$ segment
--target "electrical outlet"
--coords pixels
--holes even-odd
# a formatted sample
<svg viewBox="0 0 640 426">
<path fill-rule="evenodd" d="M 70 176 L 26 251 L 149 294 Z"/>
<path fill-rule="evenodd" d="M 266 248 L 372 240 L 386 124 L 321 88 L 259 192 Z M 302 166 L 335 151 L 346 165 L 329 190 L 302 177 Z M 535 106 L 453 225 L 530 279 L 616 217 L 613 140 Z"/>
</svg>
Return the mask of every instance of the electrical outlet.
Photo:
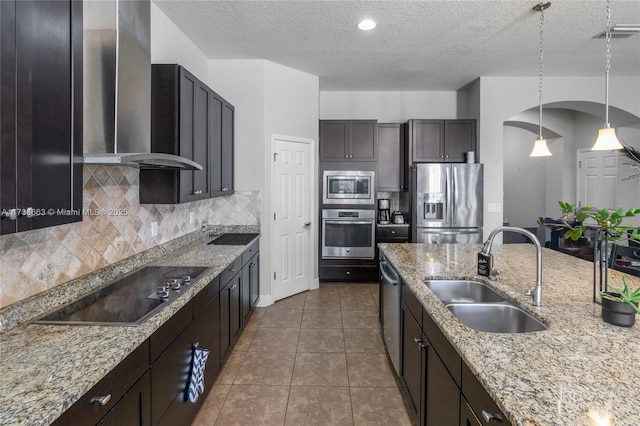
<svg viewBox="0 0 640 426">
<path fill-rule="evenodd" d="M 190 211 L 189 214 L 189 223 L 191 224 L 195 223 L 195 215 L 193 211 Z"/>
<path fill-rule="evenodd" d="M 501 207 L 500 203 L 489 203 L 488 206 L 488 212 L 491 213 L 498 213 L 501 211 Z"/>
<path fill-rule="evenodd" d="M 152 223 L 151 221 L 151 236 L 153 237 L 157 236 L 158 232 L 158 225 L 157 221 L 153 221 Z"/>
</svg>

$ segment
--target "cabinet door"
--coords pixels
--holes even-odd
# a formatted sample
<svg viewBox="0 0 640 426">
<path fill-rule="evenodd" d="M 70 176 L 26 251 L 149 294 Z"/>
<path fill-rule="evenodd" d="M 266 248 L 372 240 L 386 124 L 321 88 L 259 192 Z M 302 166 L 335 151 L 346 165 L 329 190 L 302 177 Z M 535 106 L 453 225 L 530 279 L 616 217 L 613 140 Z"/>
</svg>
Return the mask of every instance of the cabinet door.
<svg viewBox="0 0 640 426">
<path fill-rule="evenodd" d="M 472 410 L 465 398 L 461 395 L 460 423 L 460 426 L 482 426 L 482 424 L 475 415 Z"/>
<path fill-rule="evenodd" d="M 222 106 L 222 151 L 221 155 L 222 161 L 222 189 L 223 195 L 231 195 L 234 191 L 234 108 L 232 105 L 225 101 Z"/>
<path fill-rule="evenodd" d="M 240 301 L 240 289 L 241 273 L 237 273 L 228 282 L 224 288 L 220 291 L 220 340 L 221 362 L 223 365 L 230 353 L 241 331 L 242 323 Z"/>
<path fill-rule="evenodd" d="M 426 425 L 451 426 L 455 426 L 459 424 L 460 401 L 460 391 L 455 382 L 449 374 L 445 366 L 431 345 L 427 348 L 427 360 L 425 394 L 425 413 Z"/>
<path fill-rule="evenodd" d="M 416 419 L 421 419 L 422 409 L 423 403 L 422 402 L 424 382 L 423 374 L 425 362 L 425 352 L 422 347 L 424 343 L 422 339 L 422 332 L 419 325 L 413 317 L 406 305 L 402 301 L 401 306 L 401 340 L 402 344 L 401 351 L 402 364 L 401 371 L 402 381 L 406 389 Z"/>
<path fill-rule="evenodd" d="M 119 426 L 123 425 L 138 426 L 147 426 L 151 424 L 150 415 L 150 373 L 147 371 L 142 377 L 126 394 L 102 420 L 99 424 L 101 426 Z"/>
<path fill-rule="evenodd" d="M 378 136 L 377 121 L 373 120 L 353 120 L 349 122 L 348 153 L 350 161 L 378 161 Z"/>
<path fill-rule="evenodd" d="M 320 123 L 319 137 L 320 153 L 320 161 L 349 161 L 348 153 L 349 122 L 346 120 L 322 120 Z"/>
<path fill-rule="evenodd" d="M 203 166 L 203 170 L 180 170 L 180 202 L 187 202 L 210 197 L 210 178 L 209 174 L 210 148 L 210 115 L 211 101 L 208 88 L 184 68 L 180 67 L 179 80 L 180 87 L 179 108 L 180 119 L 179 130 L 179 155 L 197 162 Z"/>
<path fill-rule="evenodd" d="M 404 128 L 402 124 L 396 123 L 384 123 L 378 125 L 378 131 L 379 159 L 377 185 L 379 191 L 393 192 L 400 191 L 407 189 L 405 182 L 405 161 L 406 163 L 404 148 Z"/>
<path fill-rule="evenodd" d="M 223 195 L 222 188 L 222 170 L 224 161 L 222 155 L 222 118 L 223 104 L 224 100 L 212 91 L 211 100 L 211 148 L 210 146 L 211 157 L 210 161 L 211 167 L 211 189 L 213 197 Z"/>
<path fill-rule="evenodd" d="M 444 161 L 444 120 L 411 120 L 411 162 L 440 162 Z"/>
<path fill-rule="evenodd" d="M 445 120 L 445 129 L 444 133 L 445 139 L 444 145 L 445 149 L 445 161 L 450 162 L 465 162 L 465 153 L 469 151 L 476 151 L 476 120 Z"/>
<path fill-rule="evenodd" d="M 15 212 L 17 216 L 2 218 L 0 232 L 4 234 L 80 221 L 82 202 L 82 2 L 70 1 L 2 1 L 0 5 L 2 70 L 1 74 L 2 96 L 0 113 L 1 131 L 1 189 L 0 207 L 5 213 Z"/>
<path fill-rule="evenodd" d="M 250 302 L 252 310 L 257 305 L 259 297 L 259 263 L 260 256 L 258 251 L 253 257 L 249 264 L 250 272 L 249 276 L 250 282 L 249 289 L 250 287 Z"/>
<path fill-rule="evenodd" d="M 242 268 L 241 277 L 240 295 L 241 301 L 241 306 L 242 326 L 243 330 L 247 323 L 252 312 L 251 302 L 250 285 L 250 261 Z"/>
</svg>

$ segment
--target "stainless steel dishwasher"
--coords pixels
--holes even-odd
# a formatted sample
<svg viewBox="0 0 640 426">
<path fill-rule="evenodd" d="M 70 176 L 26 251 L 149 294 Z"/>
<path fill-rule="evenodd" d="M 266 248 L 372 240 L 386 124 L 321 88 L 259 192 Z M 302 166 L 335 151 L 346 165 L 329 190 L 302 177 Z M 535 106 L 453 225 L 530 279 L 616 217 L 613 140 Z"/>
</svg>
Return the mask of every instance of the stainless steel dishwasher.
<svg viewBox="0 0 640 426">
<path fill-rule="evenodd" d="M 384 340 L 390 357 L 397 374 L 400 375 L 400 282 L 400 277 L 387 260 L 385 256 L 381 253 L 380 258 L 380 284 L 382 288 L 382 316 Z"/>
</svg>

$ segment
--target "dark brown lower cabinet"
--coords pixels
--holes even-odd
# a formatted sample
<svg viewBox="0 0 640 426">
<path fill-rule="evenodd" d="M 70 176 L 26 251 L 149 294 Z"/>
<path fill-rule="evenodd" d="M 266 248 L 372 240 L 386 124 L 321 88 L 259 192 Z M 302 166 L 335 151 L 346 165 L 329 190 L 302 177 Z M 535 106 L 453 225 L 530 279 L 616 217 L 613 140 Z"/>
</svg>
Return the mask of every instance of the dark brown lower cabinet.
<svg viewBox="0 0 640 426">
<path fill-rule="evenodd" d="M 102 420 L 99 424 L 101 426 L 112 426 L 133 425 L 148 426 L 151 424 L 150 417 L 150 396 L 151 392 L 150 377 L 148 370 Z"/>
<path fill-rule="evenodd" d="M 408 395 L 415 418 L 420 420 L 420 424 L 424 424 L 423 415 L 423 409 L 424 405 L 422 402 L 424 391 L 425 376 L 424 372 L 426 357 L 426 351 L 423 351 L 424 342 L 421 328 L 410 312 L 407 306 L 402 301 L 401 306 L 401 325 L 402 335 L 401 339 L 402 367 L 402 380 Z"/>
<path fill-rule="evenodd" d="M 427 349 L 425 396 L 425 417 L 427 425 L 458 425 L 459 421 L 460 403 L 460 390 L 450 375 L 444 364 L 431 344 Z"/>
<path fill-rule="evenodd" d="M 241 306 L 240 291 L 242 275 L 239 271 L 226 283 L 220 292 L 220 351 L 222 364 L 226 361 L 234 345 L 242 330 Z"/>
<path fill-rule="evenodd" d="M 460 426 L 482 426 L 482 424 L 475 415 L 472 410 L 465 398 L 461 395 L 460 423 Z"/>
</svg>

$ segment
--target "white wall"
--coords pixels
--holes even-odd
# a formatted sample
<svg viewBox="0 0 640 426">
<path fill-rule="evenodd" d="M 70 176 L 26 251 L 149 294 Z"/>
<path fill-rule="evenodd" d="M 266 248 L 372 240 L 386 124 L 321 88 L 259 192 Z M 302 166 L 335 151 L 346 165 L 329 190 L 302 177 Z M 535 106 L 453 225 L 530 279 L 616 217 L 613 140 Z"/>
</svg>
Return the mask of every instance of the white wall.
<svg viewBox="0 0 640 426">
<path fill-rule="evenodd" d="M 152 63 L 176 63 L 182 65 L 198 78 L 206 82 L 208 77 L 208 62 L 207 58 L 185 34 L 152 2 L 151 5 L 151 59 Z"/>
<path fill-rule="evenodd" d="M 534 107 L 538 104 L 538 79 L 533 77 L 480 77 L 480 124 L 479 129 L 480 161 L 486 164 L 485 169 L 485 234 L 502 223 L 503 213 L 489 213 L 486 207 L 487 203 L 498 203 L 503 206 L 504 198 L 503 188 L 504 180 L 503 174 L 504 166 L 504 134 L 503 123 L 516 114 Z M 584 101 L 600 103 L 604 100 L 602 85 L 602 78 L 592 77 L 546 77 L 545 82 L 545 103 L 565 101 Z M 632 77 L 617 77 L 611 79 L 610 90 L 610 105 L 640 116 L 640 79 Z"/>
<path fill-rule="evenodd" d="M 261 284 L 260 288 L 261 304 L 269 303 L 272 293 L 271 289 L 272 277 L 270 245 L 271 245 L 270 225 L 272 221 L 271 196 L 271 135 L 279 135 L 310 139 L 314 141 L 311 149 L 317 153 L 319 81 L 318 77 L 264 60 L 209 60 L 209 82 L 213 89 L 235 106 L 235 120 L 235 179 L 236 189 L 259 190 L 262 195 L 261 230 Z M 312 271 L 317 282 L 317 223 L 313 227 L 312 256 Z M 312 211 L 317 211 L 317 195 L 314 193 Z M 311 174 L 317 177 L 317 159 Z"/>
<path fill-rule="evenodd" d="M 376 119 L 380 122 L 403 122 L 410 119 L 460 119 L 467 118 L 467 97 L 454 91 L 417 91 L 413 92 L 391 91 L 368 91 L 356 92 L 332 91 L 320 93 L 320 119 Z"/>
</svg>

